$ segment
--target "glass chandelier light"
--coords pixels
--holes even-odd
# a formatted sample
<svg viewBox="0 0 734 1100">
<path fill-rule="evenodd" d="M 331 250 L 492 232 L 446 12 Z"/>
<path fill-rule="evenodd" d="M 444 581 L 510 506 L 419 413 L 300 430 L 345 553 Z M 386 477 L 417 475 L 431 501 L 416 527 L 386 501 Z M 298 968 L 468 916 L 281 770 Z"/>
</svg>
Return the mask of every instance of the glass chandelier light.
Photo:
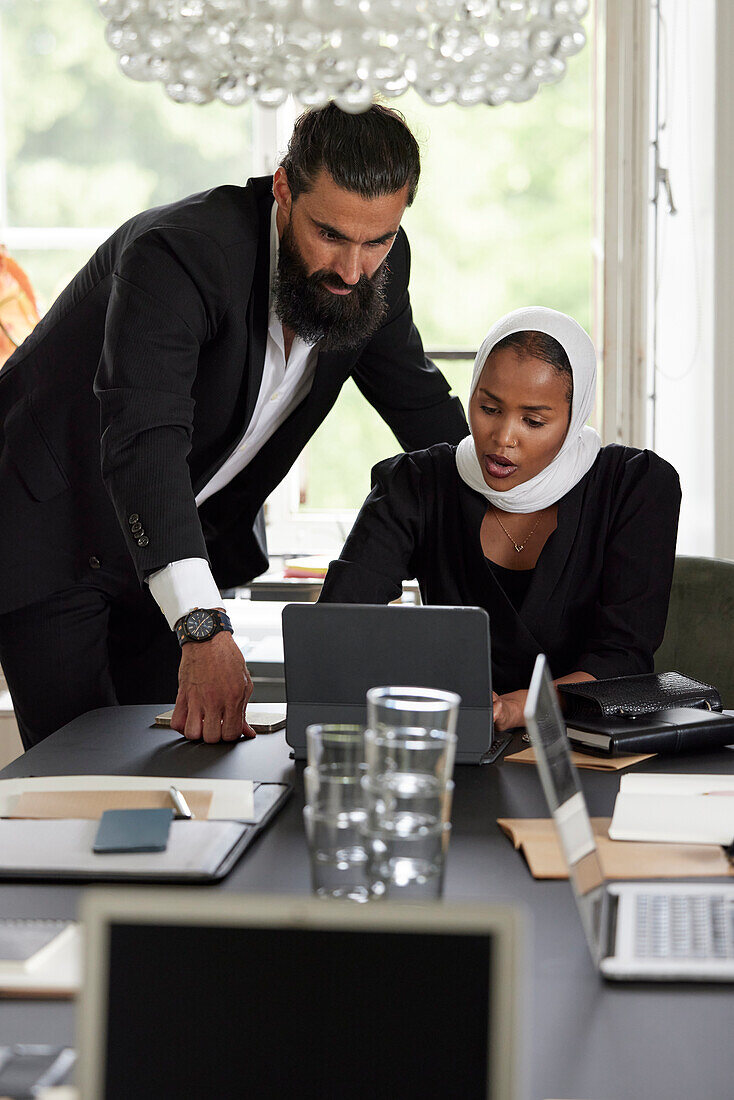
<svg viewBox="0 0 734 1100">
<path fill-rule="evenodd" d="M 529 100 L 543 83 L 557 83 L 565 73 L 567 59 L 581 50 L 587 40 L 580 22 L 588 10 L 588 0 L 96 0 L 106 21 L 106 40 L 116 52 L 121 70 L 134 80 L 160 81 L 174 101 L 202 104 L 218 99 L 235 107 L 251 99 L 264 106 L 278 107 L 292 94 L 305 106 L 321 106 L 333 99 L 346 112 L 366 110 L 376 97 L 400 97 L 411 87 L 429 104 L 492 105 Z"/>
</svg>

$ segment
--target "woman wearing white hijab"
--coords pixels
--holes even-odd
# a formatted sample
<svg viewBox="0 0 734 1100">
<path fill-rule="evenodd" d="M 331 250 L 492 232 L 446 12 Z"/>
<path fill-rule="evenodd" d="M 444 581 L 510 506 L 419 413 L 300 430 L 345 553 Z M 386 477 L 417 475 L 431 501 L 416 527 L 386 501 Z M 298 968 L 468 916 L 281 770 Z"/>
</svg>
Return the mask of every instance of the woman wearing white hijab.
<svg viewBox="0 0 734 1100">
<path fill-rule="evenodd" d="M 585 425 L 594 405 L 597 361 L 590 337 L 574 320 L 550 309 L 537 307 L 513 311 L 492 327 L 476 356 L 468 405 L 471 434 L 456 447 L 443 444 L 382 462 L 373 469 L 373 487 L 338 560 L 332 563 L 320 599 L 333 602 L 387 602 L 399 596 L 403 579 L 418 578 L 424 603 L 481 606 L 490 613 L 496 725 L 500 729 L 521 725 L 526 692 L 536 654 L 544 651 L 558 680 L 567 682 L 649 672 L 664 631 L 671 583 L 680 497 L 679 478 L 671 466 L 652 452 L 616 445 L 602 447 L 597 432 Z"/>
</svg>

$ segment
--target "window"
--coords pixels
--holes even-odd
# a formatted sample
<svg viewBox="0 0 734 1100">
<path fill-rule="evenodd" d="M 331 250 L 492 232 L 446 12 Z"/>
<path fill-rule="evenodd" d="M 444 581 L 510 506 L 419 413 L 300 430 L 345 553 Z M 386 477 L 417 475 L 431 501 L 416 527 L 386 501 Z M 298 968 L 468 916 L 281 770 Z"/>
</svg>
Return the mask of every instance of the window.
<svg viewBox="0 0 734 1100">
<path fill-rule="evenodd" d="M 544 87 L 529 103 L 493 108 L 428 107 L 412 93 L 395 101 L 421 143 L 422 172 L 416 201 L 402 219 L 413 252 L 410 289 L 414 316 L 427 350 L 452 356 L 436 361 L 465 405 L 474 354 L 492 323 L 507 311 L 528 304 L 542 304 L 567 312 L 591 331 L 599 326 L 594 310 L 595 207 L 600 179 L 592 171 L 598 121 L 593 10 L 585 20 L 589 42 L 582 52 L 570 60 L 565 78 L 557 85 Z M 270 545 L 275 552 L 336 550 L 368 490 L 371 465 L 400 449 L 393 435 L 349 381 L 329 417 L 314 436 L 289 480 L 269 501 Z"/>
<path fill-rule="evenodd" d="M 204 125 L 193 125 L 191 114 L 166 98 L 163 88 L 136 84 L 118 72 L 114 53 L 103 43 L 105 24 L 89 0 L 65 0 L 63 6 L 51 0 L 5 0 L 0 8 L 0 63 L 2 106 L 0 117 L 0 212 L 3 241 L 27 270 L 44 310 L 110 231 L 136 212 L 221 183 L 242 183 L 252 172 L 252 118 L 249 108 L 235 110 L 216 103 L 207 108 Z"/>
<path fill-rule="evenodd" d="M 637 162 L 647 156 L 647 131 L 640 138 L 638 91 L 647 78 L 648 0 L 598 0 L 585 20 L 590 43 L 569 65 L 563 82 L 543 88 L 531 102 L 494 109 L 429 108 L 412 95 L 395 100 L 423 144 L 423 172 L 417 200 L 404 219 L 413 254 L 411 294 L 415 317 L 427 349 L 451 355 L 440 362 L 455 391 L 465 399 L 473 352 L 493 320 L 517 305 L 543 303 L 571 313 L 592 331 L 599 347 L 604 320 L 605 389 L 603 422 L 606 440 L 625 434 L 628 410 L 642 408 L 627 436 L 632 442 L 645 415 L 644 364 L 627 356 L 642 323 L 635 312 L 641 284 L 634 251 L 617 249 L 618 240 L 640 242 L 639 219 L 613 221 L 615 195 L 618 214 L 634 202 L 647 209 L 647 179 Z M 138 210 L 206 188 L 271 170 L 286 142 L 296 106 L 273 112 L 212 104 L 194 109 L 169 102 L 160 86 L 137 85 L 117 71 L 115 56 L 103 43 L 105 25 L 90 0 L 4 0 L 0 9 L 0 213 L 3 240 L 28 272 L 45 308 L 110 230 Z M 325 426 L 316 434 L 299 465 L 267 504 L 272 547 L 276 552 L 332 550 L 338 546 L 369 486 L 369 466 L 397 449 L 396 441 L 352 385 L 347 386 Z M 599 211 L 616 248 L 604 251 Z M 634 142 L 638 155 L 631 173 L 627 151 Z"/>
</svg>

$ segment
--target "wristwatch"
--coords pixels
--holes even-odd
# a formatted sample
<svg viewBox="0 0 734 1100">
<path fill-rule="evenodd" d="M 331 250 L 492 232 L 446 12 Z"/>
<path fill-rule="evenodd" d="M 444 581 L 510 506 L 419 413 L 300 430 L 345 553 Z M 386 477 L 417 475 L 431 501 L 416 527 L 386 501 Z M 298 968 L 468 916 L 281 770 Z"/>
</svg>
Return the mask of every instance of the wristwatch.
<svg viewBox="0 0 734 1100">
<path fill-rule="evenodd" d="M 234 634 L 230 619 L 225 613 L 217 609 L 207 609 L 195 608 L 177 621 L 174 628 L 178 641 L 181 646 L 189 642 L 201 642 L 208 641 L 218 633 L 224 631 Z"/>
</svg>

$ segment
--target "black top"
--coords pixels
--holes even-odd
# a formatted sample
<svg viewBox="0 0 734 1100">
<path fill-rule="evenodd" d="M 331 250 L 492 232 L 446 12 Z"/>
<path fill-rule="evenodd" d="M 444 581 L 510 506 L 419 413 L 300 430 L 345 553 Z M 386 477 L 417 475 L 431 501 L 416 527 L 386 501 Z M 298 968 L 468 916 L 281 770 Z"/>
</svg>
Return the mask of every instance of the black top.
<svg viewBox="0 0 734 1100">
<path fill-rule="evenodd" d="M 485 558 L 486 565 L 510 601 L 515 610 L 519 611 L 521 607 L 529 588 L 533 573 L 533 569 L 523 570 L 515 570 L 502 566 L 488 558 Z"/>
<path fill-rule="evenodd" d="M 672 578 L 681 487 L 674 469 L 654 453 L 612 444 L 602 449 L 590 471 L 558 504 L 557 528 L 548 538 L 530 578 L 526 596 L 518 612 L 487 565 L 480 544 L 480 528 L 488 502 L 460 479 L 455 464 L 455 447 L 443 444 L 383 461 L 373 469 L 373 486 L 338 560 L 331 563 L 320 599 L 332 602 L 383 603 L 399 597 L 403 579 L 417 577 L 425 604 L 480 606 L 490 615 L 494 690 L 503 693 L 528 686 L 536 654 L 546 652 L 554 677 L 582 670 L 598 678 L 642 673 L 653 670 L 653 655 L 663 638 Z"/>
</svg>

